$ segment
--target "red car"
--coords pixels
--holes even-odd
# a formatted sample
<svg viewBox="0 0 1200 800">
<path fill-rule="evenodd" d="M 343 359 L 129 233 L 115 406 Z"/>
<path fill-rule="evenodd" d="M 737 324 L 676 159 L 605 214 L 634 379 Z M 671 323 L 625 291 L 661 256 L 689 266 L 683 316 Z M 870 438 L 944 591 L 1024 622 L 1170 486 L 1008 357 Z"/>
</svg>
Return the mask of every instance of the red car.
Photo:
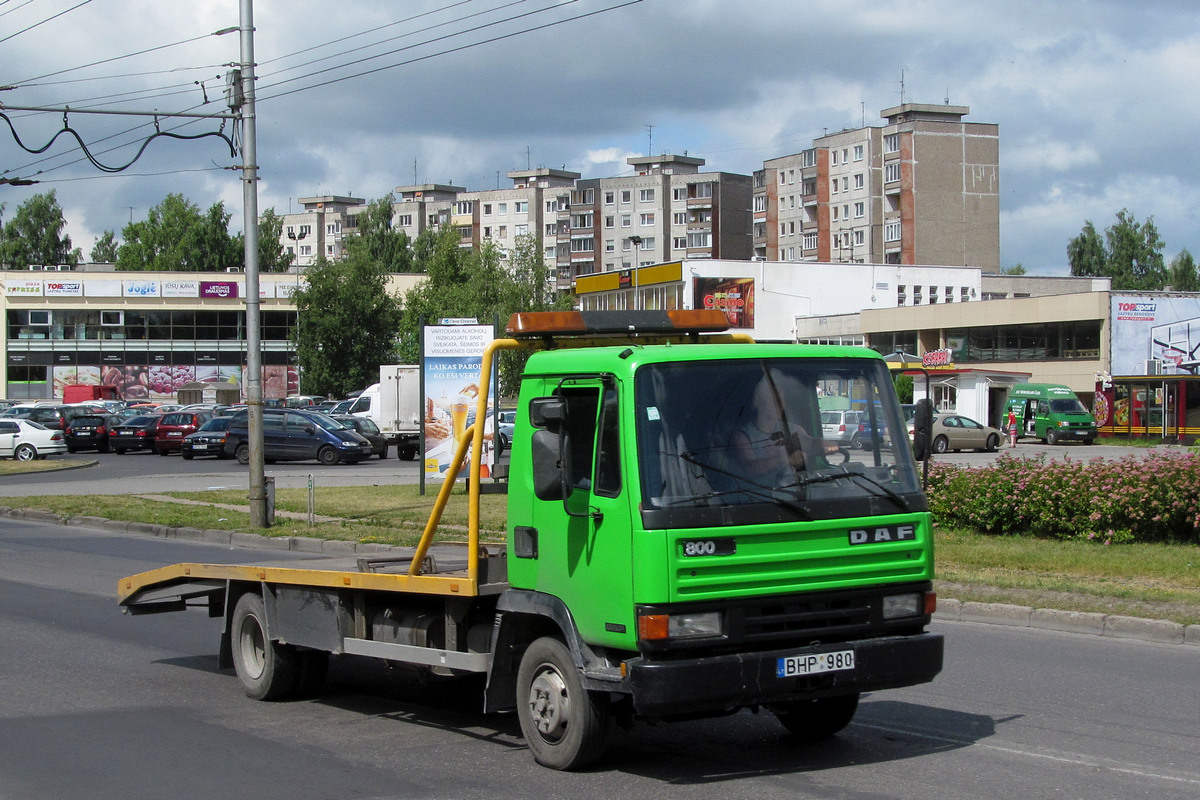
<svg viewBox="0 0 1200 800">
<path fill-rule="evenodd" d="M 184 437 L 197 431 L 199 427 L 212 418 L 213 413 L 205 411 L 177 411 L 164 414 L 159 420 L 155 431 L 154 444 L 155 451 L 164 456 L 175 451 L 181 451 Z"/>
</svg>

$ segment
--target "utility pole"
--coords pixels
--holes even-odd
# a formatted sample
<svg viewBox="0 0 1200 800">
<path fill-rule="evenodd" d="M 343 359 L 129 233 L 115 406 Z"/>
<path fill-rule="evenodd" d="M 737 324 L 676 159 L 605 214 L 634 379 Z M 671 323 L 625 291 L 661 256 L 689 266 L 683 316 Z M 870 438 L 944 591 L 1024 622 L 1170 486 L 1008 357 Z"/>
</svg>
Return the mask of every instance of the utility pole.
<svg viewBox="0 0 1200 800">
<path fill-rule="evenodd" d="M 240 56 L 242 148 L 243 165 L 246 314 L 248 431 L 249 441 L 249 500 L 251 526 L 255 528 L 269 527 L 263 443 L 262 371 L 260 321 L 257 173 L 255 91 L 252 0 L 240 0 Z"/>
</svg>

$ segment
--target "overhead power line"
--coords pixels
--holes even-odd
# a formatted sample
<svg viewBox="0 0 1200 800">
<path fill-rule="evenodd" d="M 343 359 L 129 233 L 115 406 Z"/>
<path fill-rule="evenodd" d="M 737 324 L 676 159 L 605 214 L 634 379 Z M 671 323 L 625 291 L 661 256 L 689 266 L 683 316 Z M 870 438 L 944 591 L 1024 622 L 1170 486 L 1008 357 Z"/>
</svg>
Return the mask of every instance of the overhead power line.
<svg viewBox="0 0 1200 800">
<path fill-rule="evenodd" d="M 643 2 L 643 0 L 628 0 L 607 7 L 500 35 L 433 53 L 339 77 L 271 95 L 260 94 L 257 99 L 262 102 L 380 72 L 489 44 L 594 16 Z M 303 76 L 291 78 L 261 87 L 260 92 L 289 83 L 351 66 L 388 55 L 412 49 L 419 45 L 410 45 L 390 52 L 335 67 L 331 67 Z M 428 44 L 492 26 L 498 23 L 490 23 L 468 30 L 435 38 L 420 44 Z M 559 7 L 579 0 L 566 0 L 558 5 L 510 18 L 515 19 Z"/>
<path fill-rule="evenodd" d="M 9 40 L 71 12 L 85 5 L 89 4 L 93 0 L 83 0 L 76 5 L 51 16 L 25 28 L 0 39 L 0 44 L 9 41 Z"/>
</svg>

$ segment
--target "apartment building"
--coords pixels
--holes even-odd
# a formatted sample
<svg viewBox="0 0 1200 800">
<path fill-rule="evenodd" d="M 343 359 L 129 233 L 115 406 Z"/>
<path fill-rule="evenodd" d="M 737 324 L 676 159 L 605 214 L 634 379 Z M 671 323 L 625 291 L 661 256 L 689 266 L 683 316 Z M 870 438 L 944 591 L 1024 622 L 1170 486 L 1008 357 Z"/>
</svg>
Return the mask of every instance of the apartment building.
<svg viewBox="0 0 1200 800">
<path fill-rule="evenodd" d="M 286 252 L 293 254 L 293 265 L 300 268 L 311 266 L 321 256 L 335 261 L 343 255 L 343 236 L 354 229 L 355 223 L 353 211 L 365 203 L 364 199 L 344 196 L 317 196 L 298 199 L 304 211 L 281 215 L 283 224 L 280 241 Z"/>
<path fill-rule="evenodd" d="M 394 192 L 393 213 L 393 225 L 413 240 L 426 230 L 437 230 L 444 225 L 449 223 L 450 215 L 458 195 L 466 191 L 464 187 L 445 184 L 422 184 L 396 187 Z"/>
<path fill-rule="evenodd" d="M 721 172 L 700 172 L 705 160 L 691 156 L 666 154 L 654 157 L 633 157 L 626 160 L 634 170 L 634 175 L 576 181 L 567 208 L 560 210 L 558 260 L 560 287 L 581 275 L 622 270 L 678 259 L 748 259 L 752 253 L 750 235 L 750 205 L 752 190 L 750 176 Z"/>
<path fill-rule="evenodd" d="M 753 231 L 755 256 L 773 261 L 807 261 L 917 265 L 973 266 L 992 273 L 999 270 L 999 132 L 995 124 L 963 122 L 968 106 L 906 104 L 880 112 L 886 124 L 834 132 L 815 139 L 810 150 L 765 161 L 763 169 L 754 174 Z"/>
</svg>

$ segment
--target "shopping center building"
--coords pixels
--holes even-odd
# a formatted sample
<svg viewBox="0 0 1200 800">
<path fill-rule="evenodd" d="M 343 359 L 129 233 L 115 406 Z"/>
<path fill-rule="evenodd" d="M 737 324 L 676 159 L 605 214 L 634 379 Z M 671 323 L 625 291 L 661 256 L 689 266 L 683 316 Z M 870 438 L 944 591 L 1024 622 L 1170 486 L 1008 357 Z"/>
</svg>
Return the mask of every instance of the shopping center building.
<svg viewBox="0 0 1200 800">
<path fill-rule="evenodd" d="M 2 299 L 7 325 L 0 362 L 0 374 L 7 399 L 61 398 L 63 387 L 70 384 L 105 384 L 118 386 L 126 398 L 159 401 L 174 400 L 179 387 L 198 381 L 244 385 L 246 358 L 246 281 L 243 273 L 116 272 L 111 265 L 87 264 L 74 271 L 1 271 Z M 260 275 L 260 329 L 263 397 L 280 399 L 299 390 L 293 333 L 298 317 L 291 297 L 303 279 L 297 272 Z M 393 275 L 392 290 L 400 294 L 416 282 L 421 276 Z"/>
</svg>

